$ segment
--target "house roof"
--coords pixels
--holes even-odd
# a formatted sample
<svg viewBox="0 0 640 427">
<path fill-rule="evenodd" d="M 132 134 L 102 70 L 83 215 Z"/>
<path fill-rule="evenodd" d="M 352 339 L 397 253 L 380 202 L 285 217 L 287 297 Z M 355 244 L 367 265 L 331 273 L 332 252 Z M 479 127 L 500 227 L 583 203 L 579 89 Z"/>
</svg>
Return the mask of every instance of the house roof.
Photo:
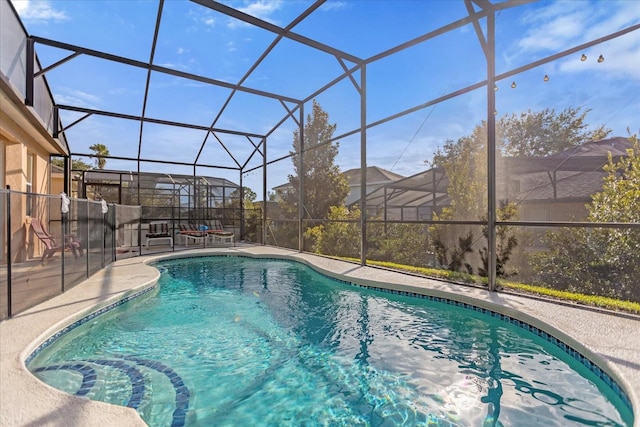
<svg viewBox="0 0 640 427">
<path fill-rule="evenodd" d="M 627 149 L 631 148 L 631 144 L 627 138 L 619 137 L 614 137 L 607 139 L 586 143 L 549 156 L 541 157 L 522 156 L 518 157 L 502 158 L 499 162 L 511 173 L 516 173 L 520 174 L 525 173 L 542 172 L 558 170 L 587 171 L 601 169 L 606 162 L 609 151 L 614 157 L 627 155 Z"/>
<path fill-rule="evenodd" d="M 591 196 L 602 189 L 603 180 L 607 173 L 600 171 L 593 172 L 577 172 L 565 173 L 561 176 L 556 178 L 554 195 L 554 185 L 548 179 L 546 184 L 534 188 L 529 191 L 519 193 L 516 197 L 517 200 L 524 201 L 537 201 L 544 200 L 567 201 L 577 201 L 586 202 L 591 200 Z"/>
<path fill-rule="evenodd" d="M 392 182 L 402 179 L 404 176 L 376 166 L 370 166 L 366 168 L 366 180 L 367 184 L 374 184 Z M 342 173 L 348 181 L 350 186 L 360 186 L 361 168 L 353 168 Z"/>
<path fill-rule="evenodd" d="M 421 206 L 429 204 L 434 205 L 448 204 L 448 200 L 447 189 L 449 180 L 443 168 L 436 167 L 385 185 L 381 188 L 374 191 L 367 196 L 367 205 L 378 206 L 386 203 L 388 207 L 400 207 Z"/>
<path fill-rule="evenodd" d="M 403 176 L 379 167 L 377 166 L 370 166 L 366 168 L 367 183 L 368 185 L 375 184 L 383 184 L 399 180 L 404 178 Z M 360 168 L 353 168 L 341 173 L 347 180 L 350 186 L 360 186 Z M 272 188 L 276 191 L 289 189 L 291 187 L 288 182 L 274 187 Z"/>
<path fill-rule="evenodd" d="M 586 143 L 561 152 L 548 157 L 555 158 L 588 157 L 602 157 L 606 158 L 610 152 L 612 156 L 623 156 L 627 155 L 627 150 L 633 147 L 628 138 L 622 137 L 614 137 L 610 138 Z"/>
<path fill-rule="evenodd" d="M 497 167 L 497 179 L 502 185 L 503 189 L 498 191 L 498 197 L 521 201 L 545 200 L 589 202 L 592 195 L 601 191 L 605 174 L 602 167 L 607 163 L 610 152 L 615 160 L 621 156 L 627 155 L 627 150 L 633 146 L 627 138 L 616 137 L 597 141 L 589 142 L 547 157 L 512 157 L 499 159 Z M 407 207 L 426 206 L 447 206 L 450 202 L 447 192 L 449 181 L 444 168 L 433 168 L 388 184 L 367 196 L 367 206 Z M 517 182 L 518 190 L 507 192 L 508 185 L 512 182 Z"/>
<path fill-rule="evenodd" d="M 570 201 L 590 201 L 592 195 L 601 191 L 604 177 L 608 174 L 602 169 L 607 163 L 610 152 L 614 161 L 627 154 L 627 150 L 631 148 L 632 144 L 627 138 L 615 137 L 598 141 L 590 142 L 568 149 L 550 156 L 538 158 L 529 158 L 527 164 L 523 164 L 522 158 L 507 159 L 507 178 L 519 180 L 521 191 L 513 195 L 514 199 L 522 201 L 543 200 Z"/>
</svg>

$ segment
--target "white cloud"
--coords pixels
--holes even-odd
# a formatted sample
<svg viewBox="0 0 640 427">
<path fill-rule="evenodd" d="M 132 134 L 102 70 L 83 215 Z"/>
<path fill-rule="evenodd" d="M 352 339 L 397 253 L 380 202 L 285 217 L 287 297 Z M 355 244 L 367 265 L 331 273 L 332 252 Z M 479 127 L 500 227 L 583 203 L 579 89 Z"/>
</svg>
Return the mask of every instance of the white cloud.
<svg viewBox="0 0 640 427">
<path fill-rule="evenodd" d="M 134 93 L 134 92 L 126 88 L 122 87 L 118 88 L 112 88 L 108 90 L 109 95 L 110 94 L 117 95 L 129 94 Z"/>
<path fill-rule="evenodd" d="M 557 3 L 547 8 L 540 10 L 540 14 L 533 16 L 531 15 L 524 18 L 524 22 L 530 23 L 532 26 L 526 33 L 525 37 L 518 41 L 518 46 L 525 51 L 554 51 L 566 47 L 568 43 L 575 40 L 585 33 L 590 23 L 590 15 L 584 10 L 576 9 L 572 7 L 566 8 L 558 7 L 564 3 Z M 571 1 L 570 6 L 575 4 Z"/>
<path fill-rule="evenodd" d="M 532 52 L 553 53 L 594 40 L 639 22 L 638 3 L 634 1 L 613 1 L 590 3 L 574 1 L 560 1 L 535 10 L 523 18 L 522 22 L 530 27 L 524 37 L 516 42 L 520 53 Z M 600 73 L 606 72 L 615 78 L 629 78 L 640 81 L 640 35 L 637 31 L 595 46 L 580 53 L 585 53 L 588 57 L 588 61 L 580 62 L 577 55 L 562 59 L 556 64 L 559 70 L 565 72 L 573 72 L 596 71 Z M 601 53 L 605 56 L 605 62 L 599 64 L 596 60 Z"/>
<path fill-rule="evenodd" d="M 617 3 L 609 3 L 603 4 L 597 3 L 601 8 L 596 15 L 597 19 L 587 28 L 584 38 L 590 40 L 606 34 L 612 33 L 625 27 L 635 24 L 640 23 L 640 9 L 637 2 L 633 1 L 625 1 Z M 610 7 L 614 5 L 617 7 Z"/>
<path fill-rule="evenodd" d="M 577 59 L 577 55 L 565 59 L 559 66 L 559 70 L 565 72 L 576 72 L 593 71 L 608 74 L 616 78 L 625 78 L 640 81 L 640 74 L 638 71 L 640 68 L 640 34 L 636 32 L 618 38 L 600 45 L 597 45 L 583 52 L 587 55 L 587 60 L 583 62 Z M 598 64 L 597 59 L 602 54 L 604 58 L 604 62 Z"/>
<path fill-rule="evenodd" d="M 190 50 L 180 47 L 177 50 L 177 54 L 181 55 L 182 54 L 187 52 Z"/>
<path fill-rule="evenodd" d="M 231 41 L 227 43 L 227 51 L 229 52 L 233 52 L 237 50 L 236 45 L 235 47 L 235 42 Z"/>
<path fill-rule="evenodd" d="M 181 71 L 189 71 L 190 67 L 187 65 L 180 63 L 164 62 L 166 63 L 162 63 L 156 64 L 161 67 L 168 68 Z"/>
<path fill-rule="evenodd" d="M 537 8 L 522 18 L 522 23 L 529 27 L 524 37 L 517 42 L 518 46 L 525 51 L 556 51 L 599 38 L 640 21 L 637 1 L 613 1 L 589 3 L 574 1 L 559 1 L 541 8 Z"/>
<path fill-rule="evenodd" d="M 282 7 L 282 0 L 259 0 L 254 2 L 243 8 L 239 8 L 240 11 L 264 20 L 268 19 L 271 14 Z"/>
<path fill-rule="evenodd" d="M 193 21 L 198 24 L 203 24 L 208 27 L 215 27 L 216 23 L 217 23 L 214 15 L 212 11 L 207 9 L 201 8 L 190 8 L 187 13 L 187 16 Z M 196 30 L 193 27 L 192 30 Z"/>
<path fill-rule="evenodd" d="M 563 0 L 565 1 L 558 1 L 549 3 L 545 6 L 540 8 L 536 8 L 531 12 L 527 14 L 521 19 L 524 24 L 535 24 L 552 20 L 558 16 L 568 15 L 580 11 L 584 5 L 579 2 Z"/>
<path fill-rule="evenodd" d="M 40 21 L 60 21 L 69 19 L 69 17 L 62 11 L 54 9 L 51 5 L 48 0 L 11 0 L 18 13 L 23 20 Z"/>
<path fill-rule="evenodd" d="M 64 87 L 60 89 L 62 93 L 56 93 L 55 96 L 56 103 L 61 104 L 95 109 L 101 102 L 101 98 L 97 96 L 81 91 Z"/>
<path fill-rule="evenodd" d="M 246 6 L 241 8 L 237 8 L 237 10 L 267 22 L 275 23 L 271 16 L 275 12 L 281 8 L 283 4 L 283 0 L 256 0 Z M 233 19 L 229 21 L 227 26 L 232 29 L 248 25 L 250 25 L 238 20 Z"/>
<path fill-rule="evenodd" d="M 328 1 L 323 4 L 320 8 L 320 10 L 324 11 L 328 11 L 344 9 L 349 7 L 348 3 L 344 1 L 337 0 L 335 1 Z"/>
</svg>

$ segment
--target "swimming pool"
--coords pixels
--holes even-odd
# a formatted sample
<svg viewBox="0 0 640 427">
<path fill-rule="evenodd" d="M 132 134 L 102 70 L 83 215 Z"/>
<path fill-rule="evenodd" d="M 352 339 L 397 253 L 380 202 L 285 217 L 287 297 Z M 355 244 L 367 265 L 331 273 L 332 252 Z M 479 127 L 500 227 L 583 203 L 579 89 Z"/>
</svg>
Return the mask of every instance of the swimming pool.
<svg viewBox="0 0 640 427">
<path fill-rule="evenodd" d="M 157 289 L 71 329 L 30 358 L 28 366 L 40 379 L 62 390 L 102 401 L 135 407 L 149 425 L 286 425 L 295 424 L 340 425 L 556 425 L 632 425 L 631 411 L 592 369 L 534 332 L 482 312 L 440 302 L 358 288 L 331 280 L 296 262 L 232 257 L 209 257 L 167 261 L 157 264 L 163 272 Z"/>
</svg>

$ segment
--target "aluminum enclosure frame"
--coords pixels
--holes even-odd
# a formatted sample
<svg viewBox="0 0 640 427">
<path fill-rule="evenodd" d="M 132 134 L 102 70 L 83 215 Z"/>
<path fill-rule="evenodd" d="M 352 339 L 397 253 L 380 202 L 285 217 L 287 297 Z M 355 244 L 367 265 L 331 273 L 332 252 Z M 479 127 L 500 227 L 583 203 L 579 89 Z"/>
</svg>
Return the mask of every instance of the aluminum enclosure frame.
<svg viewBox="0 0 640 427">
<path fill-rule="evenodd" d="M 41 45 L 53 47 L 71 52 L 67 57 L 37 72 L 34 67 L 35 55 L 28 56 L 27 94 L 32 93 L 35 79 L 53 69 L 82 55 L 89 56 L 147 70 L 142 110 L 138 116 L 61 104 L 55 105 L 56 113 L 60 110 L 79 112 L 85 115 L 63 128 L 54 130 L 55 135 L 61 134 L 93 114 L 139 122 L 138 154 L 135 158 L 111 156 L 103 157 L 137 162 L 137 173 L 141 174 L 141 163 L 148 162 L 192 166 L 195 174 L 196 167 L 238 170 L 241 190 L 243 174 L 262 168 L 263 176 L 263 200 L 267 200 L 266 184 L 269 166 L 276 162 L 304 152 L 304 104 L 345 79 L 349 79 L 360 96 L 360 126 L 332 138 L 326 144 L 360 133 L 360 145 L 361 265 L 366 265 L 367 242 L 366 191 L 367 145 L 367 130 L 398 118 L 481 88 L 486 88 L 487 104 L 486 111 L 488 151 L 487 177 L 488 191 L 487 223 L 489 231 L 488 243 L 489 257 L 489 290 L 496 290 L 496 226 L 505 225 L 547 226 L 567 224 L 543 222 L 537 223 L 501 222 L 496 219 L 496 202 L 495 83 L 502 80 L 593 46 L 640 29 L 640 25 L 633 25 L 616 32 L 496 75 L 495 60 L 495 17 L 499 11 L 529 3 L 534 0 L 511 0 L 493 3 L 489 0 L 462 0 L 467 10 L 466 17 L 368 58 L 361 58 L 298 34 L 292 30 L 323 5 L 326 0 L 318 0 L 285 27 L 280 27 L 213 0 L 191 0 L 195 5 L 215 11 L 276 34 L 276 38 L 236 84 L 165 67 L 155 63 L 155 52 L 165 4 L 164 0 L 159 0 L 152 43 L 148 61 L 140 61 L 32 35 L 28 36 L 28 46 Z M 456 90 L 374 122 L 367 121 L 367 66 L 423 42 L 468 25 L 472 24 L 486 60 L 486 79 Z M 333 56 L 343 69 L 342 74 L 302 100 L 245 86 L 247 80 L 261 63 L 284 38 Z M 228 89 L 230 94 L 208 126 L 165 120 L 149 117 L 146 111 L 151 73 L 160 73 Z M 141 153 L 145 123 L 149 123 L 207 131 L 197 154 L 192 163 L 142 158 Z M 285 112 L 283 118 L 263 135 L 216 127 L 217 122 L 237 92 L 277 100 Z M 266 155 L 269 137 L 288 119 L 293 119 L 299 127 L 301 139 L 301 151 L 268 161 Z M 201 156 L 208 141 L 219 144 L 233 160 L 235 167 L 207 163 Z M 238 159 L 225 145 L 224 139 L 226 135 L 244 136 L 253 147 L 248 159 Z M 304 182 L 300 178 L 298 223 L 299 235 L 299 250 L 303 251 L 303 206 Z M 249 168 L 248 163 L 255 155 L 262 156 L 262 165 Z M 262 220 L 262 230 L 266 235 L 266 203 Z M 70 151 L 71 156 L 89 156 L 93 154 Z M 611 224 L 589 223 L 589 227 L 605 227 Z M 640 224 L 617 224 L 623 227 L 639 228 Z M 301 171 L 304 155 L 299 155 Z M 65 181 L 69 178 L 69 167 L 67 167 Z M 480 20 L 485 20 L 485 28 L 481 27 Z M 473 220 L 459 223 L 476 224 Z M 359 80 L 354 76 L 359 71 Z"/>
</svg>

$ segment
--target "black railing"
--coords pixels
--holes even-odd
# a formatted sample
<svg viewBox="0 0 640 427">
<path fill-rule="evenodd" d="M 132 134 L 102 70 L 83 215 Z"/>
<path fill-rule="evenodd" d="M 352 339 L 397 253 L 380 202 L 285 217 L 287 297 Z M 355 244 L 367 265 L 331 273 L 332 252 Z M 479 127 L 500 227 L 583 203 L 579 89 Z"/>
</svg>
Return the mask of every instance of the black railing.
<svg viewBox="0 0 640 427">
<path fill-rule="evenodd" d="M 68 290 L 113 262 L 120 256 L 118 242 L 126 243 L 123 237 L 125 226 L 118 218 L 124 216 L 136 231 L 140 222 L 140 208 L 108 204 L 106 214 L 101 203 L 87 200 L 71 199 L 68 212 L 61 212 L 62 197 L 13 191 L 8 188 L 0 191 L 0 219 L 4 225 L 0 233 L 3 249 L 1 253 L 0 274 L 0 320 L 7 318 Z M 26 215 L 27 203 L 31 203 L 31 215 Z"/>
</svg>

